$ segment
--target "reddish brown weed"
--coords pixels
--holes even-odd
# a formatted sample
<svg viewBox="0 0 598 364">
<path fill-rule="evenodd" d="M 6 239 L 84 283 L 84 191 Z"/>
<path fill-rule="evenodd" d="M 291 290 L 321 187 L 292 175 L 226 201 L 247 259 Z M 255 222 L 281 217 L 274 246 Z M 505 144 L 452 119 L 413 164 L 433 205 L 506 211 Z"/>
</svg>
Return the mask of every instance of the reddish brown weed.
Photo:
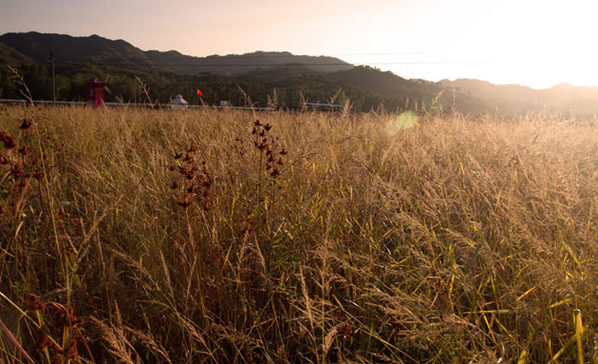
<svg viewBox="0 0 598 364">
<path fill-rule="evenodd" d="M 185 152 L 175 153 L 174 157 L 176 165 L 171 166 L 170 170 L 175 174 L 170 188 L 174 191 L 176 203 L 180 206 L 186 208 L 196 203 L 201 207 L 206 210 L 210 209 L 210 198 L 211 188 L 214 180 L 205 162 L 199 162 L 196 158 L 195 154 L 197 150 L 193 145 Z"/>
</svg>

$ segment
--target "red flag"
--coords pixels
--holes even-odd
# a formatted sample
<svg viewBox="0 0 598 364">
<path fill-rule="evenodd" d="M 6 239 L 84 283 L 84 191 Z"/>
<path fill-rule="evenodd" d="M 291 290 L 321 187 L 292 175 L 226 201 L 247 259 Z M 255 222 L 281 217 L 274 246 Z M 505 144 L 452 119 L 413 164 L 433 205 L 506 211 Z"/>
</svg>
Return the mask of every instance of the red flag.
<svg viewBox="0 0 598 364">
<path fill-rule="evenodd" d="M 203 94 L 200 89 L 197 89 L 197 93 L 199 96 L 203 96 Z"/>
</svg>

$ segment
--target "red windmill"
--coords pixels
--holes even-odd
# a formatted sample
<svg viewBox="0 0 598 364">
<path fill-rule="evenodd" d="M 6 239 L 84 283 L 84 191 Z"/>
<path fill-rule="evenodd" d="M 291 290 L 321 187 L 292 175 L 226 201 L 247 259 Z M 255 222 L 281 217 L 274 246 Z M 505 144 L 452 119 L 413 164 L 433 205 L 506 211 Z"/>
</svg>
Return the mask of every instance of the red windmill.
<svg viewBox="0 0 598 364">
<path fill-rule="evenodd" d="M 103 107 L 105 103 L 103 91 L 107 84 L 107 83 L 96 78 L 94 78 L 87 81 L 86 84 L 88 85 L 89 91 L 88 99 L 87 104 L 94 107 L 94 108 Z"/>
</svg>

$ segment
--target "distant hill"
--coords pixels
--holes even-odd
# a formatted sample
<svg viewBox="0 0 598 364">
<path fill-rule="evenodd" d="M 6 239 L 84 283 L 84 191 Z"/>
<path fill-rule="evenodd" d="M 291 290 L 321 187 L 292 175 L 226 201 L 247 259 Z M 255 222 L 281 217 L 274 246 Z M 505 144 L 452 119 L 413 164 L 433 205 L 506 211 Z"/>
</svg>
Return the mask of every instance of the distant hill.
<svg viewBox="0 0 598 364">
<path fill-rule="evenodd" d="M 382 72 L 374 68 L 364 66 L 336 72 L 327 76 L 327 78 L 345 85 L 350 85 L 361 88 L 368 91 L 386 95 L 393 95 L 403 98 L 410 98 L 416 100 L 436 94 L 442 90 L 441 86 L 435 83 L 421 80 L 408 80 L 396 75 L 391 72 Z"/>
<path fill-rule="evenodd" d="M 26 33 L 6 33 L 0 37 L 0 42 L 39 63 L 47 63 L 50 57 L 50 53 L 53 48 L 56 62 L 94 63 L 127 68 L 168 71 L 184 74 L 198 74 L 206 72 L 223 75 L 237 75 L 244 74 L 256 69 L 262 69 L 291 64 L 299 64 L 320 72 L 330 72 L 349 69 L 353 66 L 335 57 L 318 57 L 294 55 L 288 52 L 257 52 L 240 55 L 235 55 L 199 57 L 184 55 L 176 51 L 161 52 L 153 50 L 144 51 L 123 40 L 111 40 L 95 35 L 84 37 L 76 37 L 59 34 L 45 34 L 34 32 Z"/>
<path fill-rule="evenodd" d="M 477 98 L 486 105 L 489 110 L 495 110 L 506 113 L 519 114 L 531 111 L 543 110 L 553 112 L 568 112 L 576 114 L 598 114 L 598 87 L 577 87 L 567 84 L 562 84 L 546 89 L 539 90 L 524 86 L 512 84 L 506 85 L 496 85 L 489 82 L 472 79 L 460 79 L 452 81 L 443 80 L 438 83 L 447 89 L 454 88 L 467 95 Z"/>
<path fill-rule="evenodd" d="M 582 112 L 586 114 L 598 114 L 598 87 L 577 87 L 567 84 L 560 84 L 549 89 L 541 90 L 543 95 L 542 101 L 545 108 L 552 108 L 556 110 L 566 110 L 574 112 Z"/>
<path fill-rule="evenodd" d="M 96 35 L 85 37 L 75 37 L 58 34 L 45 34 L 34 32 L 26 33 L 8 33 L 0 36 L 0 42 L 10 47 L 40 63 L 47 63 L 50 59 L 51 50 L 54 49 L 55 62 L 103 63 L 107 64 L 141 66 L 156 65 L 146 55 L 143 51 L 122 40 L 109 40 Z"/>
<path fill-rule="evenodd" d="M 474 79 L 445 80 L 438 82 L 408 79 L 367 66 L 354 66 L 335 57 L 294 55 L 288 52 L 269 52 L 259 51 L 247 54 L 197 57 L 182 54 L 176 51 L 144 51 L 123 40 L 110 40 L 97 35 L 74 37 L 69 35 L 29 32 L 25 33 L 7 33 L 0 36 L 0 97 L 20 97 L 19 86 L 15 83 L 7 65 L 18 66 L 35 98 L 47 99 L 52 97 L 52 83 L 49 69 L 50 55 L 53 50 L 56 67 L 56 84 L 58 98 L 62 100 L 84 99 L 86 95 L 85 80 L 92 77 L 108 78 L 111 92 L 107 93 L 107 100 L 139 101 L 147 99 L 138 80 L 146 83 L 154 101 L 165 102 L 178 93 L 193 101 L 200 102 L 195 90 L 200 87 L 204 95 L 200 101 L 215 105 L 222 99 L 238 105 L 248 102 L 243 95 L 249 95 L 253 104 L 264 106 L 276 101 L 280 107 L 291 107 L 301 101 L 329 102 L 344 102 L 349 99 L 355 110 L 365 111 L 382 106 L 393 111 L 412 109 L 443 112 L 458 111 L 470 114 L 493 112 L 518 115 L 541 110 L 590 115 L 598 114 L 598 88 L 579 87 L 563 84 L 544 90 L 538 90 L 518 85 L 498 85 Z"/>
</svg>

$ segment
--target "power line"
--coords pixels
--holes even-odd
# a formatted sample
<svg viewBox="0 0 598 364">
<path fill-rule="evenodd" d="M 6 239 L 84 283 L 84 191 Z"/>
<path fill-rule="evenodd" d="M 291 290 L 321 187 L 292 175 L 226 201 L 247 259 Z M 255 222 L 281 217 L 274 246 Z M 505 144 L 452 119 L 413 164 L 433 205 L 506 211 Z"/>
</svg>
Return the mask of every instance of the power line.
<svg viewBox="0 0 598 364">
<path fill-rule="evenodd" d="M 382 52 L 378 53 L 347 53 L 329 54 L 328 56 L 340 57 L 345 56 L 394 56 L 415 55 L 430 54 L 430 52 L 420 51 L 410 51 L 408 52 L 396 52 L 386 53 Z"/>
<path fill-rule="evenodd" d="M 266 67 L 285 66 L 289 67 L 300 66 L 315 66 L 319 67 L 336 66 L 355 66 L 357 64 L 345 63 L 297 63 L 293 62 L 285 63 L 250 63 L 232 64 L 212 63 L 208 64 L 194 63 L 140 63 L 142 64 L 131 62 L 99 62 L 94 64 L 100 65 L 117 66 L 132 65 L 156 67 L 171 66 L 178 66 L 195 67 L 199 68 L 204 67 L 256 67 Z M 491 63 L 487 61 L 430 61 L 406 62 L 375 62 L 359 63 L 358 65 L 383 66 L 384 65 L 431 65 L 454 64 L 480 64 Z M 86 62 L 68 62 L 80 64 Z"/>
</svg>

